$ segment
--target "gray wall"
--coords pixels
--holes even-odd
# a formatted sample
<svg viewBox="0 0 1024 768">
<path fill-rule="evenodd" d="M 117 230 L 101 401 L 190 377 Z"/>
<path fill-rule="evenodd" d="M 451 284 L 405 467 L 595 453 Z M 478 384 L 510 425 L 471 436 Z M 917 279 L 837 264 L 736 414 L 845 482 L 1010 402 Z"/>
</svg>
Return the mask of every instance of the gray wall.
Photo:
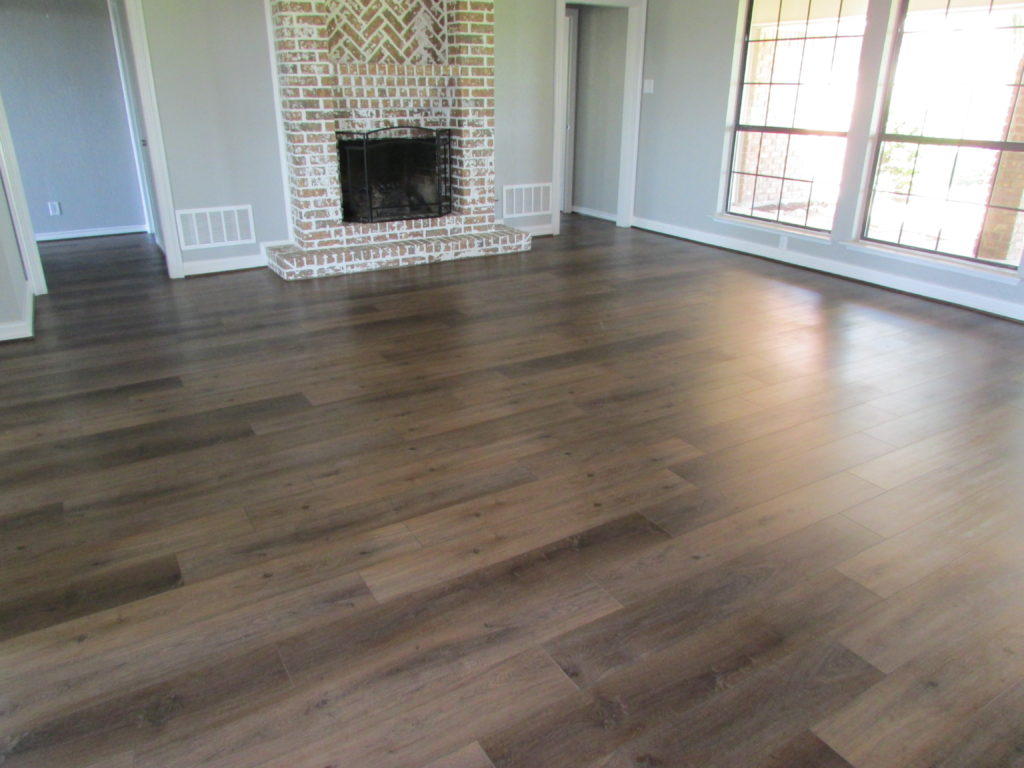
<svg viewBox="0 0 1024 768">
<path fill-rule="evenodd" d="M 705 227 L 716 209 L 723 164 L 739 6 L 737 0 L 711 3 L 674 0 L 651 0 L 649 7 L 643 77 L 655 80 L 655 93 L 643 96 L 636 209 L 637 216 L 684 226 Z"/>
<path fill-rule="evenodd" d="M 36 235 L 124 228 L 146 229 L 144 214 L 106 0 L 0 0 L 0 90 L 3 94 Z M 60 201 L 64 215 L 51 218 L 46 202 Z"/>
<path fill-rule="evenodd" d="M 495 85 L 497 93 L 496 108 L 496 183 L 500 215 L 501 190 L 504 185 L 550 183 L 552 178 L 554 84 L 553 80 L 555 39 L 554 20 L 555 7 L 553 0 L 495 0 Z M 516 226 L 550 224 L 550 217 L 532 218 L 516 218 L 510 223 Z"/>
<path fill-rule="evenodd" d="M 12 212 L 1 179 L 0 181 L 0 326 L 11 323 L 17 323 L 23 320 L 28 299 L 27 288 L 27 280 L 23 267 L 14 228 Z M 7 335 L 0 328 L 0 339 Z"/>
<path fill-rule="evenodd" d="M 289 240 L 281 167 L 276 110 L 264 0 L 142 0 L 175 210 L 252 204 L 257 242 Z M 183 257 L 188 262 L 259 254 L 259 245 L 243 245 L 185 251 Z"/>
<path fill-rule="evenodd" d="M 628 17 L 626 9 L 583 6 L 579 10 L 579 19 L 575 158 L 574 162 L 573 205 L 614 217 L 617 211 L 624 89 L 624 75 Z"/>
</svg>

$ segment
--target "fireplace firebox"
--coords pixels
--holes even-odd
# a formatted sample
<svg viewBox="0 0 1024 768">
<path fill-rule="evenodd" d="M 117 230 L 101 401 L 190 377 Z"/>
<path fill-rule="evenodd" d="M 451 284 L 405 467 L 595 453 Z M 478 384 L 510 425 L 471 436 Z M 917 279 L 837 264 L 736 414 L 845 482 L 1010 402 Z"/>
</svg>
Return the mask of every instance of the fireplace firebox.
<svg viewBox="0 0 1024 768">
<path fill-rule="evenodd" d="M 364 132 L 338 131 L 337 136 L 344 221 L 352 222 L 379 222 L 440 217 L 452 212 L 451 175 L 451 129 L 435 129 L 403 125 Z"/>
</svg>

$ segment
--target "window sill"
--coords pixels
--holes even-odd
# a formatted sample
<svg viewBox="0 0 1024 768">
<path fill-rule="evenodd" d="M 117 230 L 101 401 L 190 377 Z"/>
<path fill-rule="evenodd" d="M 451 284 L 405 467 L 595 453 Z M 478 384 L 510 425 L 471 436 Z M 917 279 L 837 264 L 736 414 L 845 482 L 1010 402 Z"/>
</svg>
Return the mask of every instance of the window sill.
<svg viewBox="0 0 1024 768">
<path fill-rule="evenodd" d="M 723 213 L 712 215 L 714 222 L 742 227 L 778 236 L 793 237 L 821 244 L 826 244 L 832 242 L 831 233 L 807 230 L 802 228 L 766 220 L 760 220 Z"/>
<path fill-rule="evenodd" d="M 949 257 L 945 257 L 864 240 L 851 240 L 839 242 L 848 250 L 874 256 L 879 256 L 905 263 L 937 269 L 955 274 L 985 279 L 1009 285 L 1019 285 L 1024 278 L 1018 268 L 1000 267 L 984 263 L 972 263 Z"/>
</svg>

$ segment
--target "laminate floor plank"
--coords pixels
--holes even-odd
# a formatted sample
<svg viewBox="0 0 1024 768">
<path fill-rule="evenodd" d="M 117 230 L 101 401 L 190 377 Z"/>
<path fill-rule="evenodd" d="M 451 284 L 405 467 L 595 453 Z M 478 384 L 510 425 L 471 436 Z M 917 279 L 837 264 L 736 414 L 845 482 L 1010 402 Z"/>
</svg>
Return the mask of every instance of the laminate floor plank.
<svg viewBox="0 0 1024 768">
<path fill-rule="evenodd" d="M 334 764 L 389 766 L 422 763 L 450 753 L 475 732 L 485 731 L 510 715 L 514 717 L 576 691 L 547 655 L 532 649 L 493 666 L 443 675 L 420 684 L 402 675 L 382 680 L 376 685 L 359 685 L 326 679 L 293 691 L 277 707 L 268 707 L 266 713 L 253 713 L 192 737 L 158 740 L 136 754 L 137 768 L 184 768 L 199 764 L 220 768 L 257 767 L 285 764 L 303 768 Z M 303 731 L 304 739 L 297 742 L 292 735 L 297 727 Z"/>
<path fill-rule="evenodd" d="M 82 707 L 48 713 L 47 718 L 28 728 L 9 741 L 2 751 L 5 766 L 58 765 L 75 764 L 77 754 L 112 756 L 128 748 L 139 748 L 172 728 L 177 734 L 204 729 L 210 721 L 249 707 L 262 697 L 289 688 L 290 681 L 275 648 L 271 646 L 250 653 L 232 654 L 223 658 L 208 660 L 207 665 L 149 686 L 89 702 Z"/>
<path fill-rule="evenodd" d="M 1024 646 L 1019 596 L 1024 582 L 1024 327 L 992 317 L 699 244 L 570 215 L 559 238 L 537 238 L 531 252 L 289 284 L 262 269 L 170 282 L 158 251 L 142 235 L 49 243 L 41 247 L 51 293 L 36 299 L 36 339 L 0 346 L 0 761 L 15 768 L 648 768 L 1023 768 Z"/>
<path fill-rule="evenodd" d="M 300 394 L 241 406 L 230 407 L 207 413 L 200 413 L 95 435 L 84 436 L 27 449 L 13 449 L 0 453 L 0 481 L 10 488 L 29 483 L 41 475 L 45 477 L 57 474 L 72 475 L 87 469 L 100 469 L 188 451 L 201 447 L 237 440 L 253 434 L 251 420 L 261 412 L 272 411 L 294 413 L 311 408 L 309 404 Z"/>
<path fill-rule="evenodd" d="M 811 732 L 807 731 L 794 739 L 783 747 L 770 755 L 765 761 L 756 764 L 758 768 L 853 768 L 849 763 Z"/>
<path fill-rule="evenodd" d="M 229 648 L 234 653 L 246 653 L 295 632 L 307 630 L 344 613 L 355 613 L 374 602 L 363 582 L 354 574 L 318 581 L 301 591 L 281 594 L 182 626 L 178 625 L 155 637 L 146 632 L 140 640 L 84 657 L 75 658 L 62 665 L 10 676 L 5 682 L 1 701 L 6 711 L 4 736 L 15 735 L 46 716 L 54 706 L 69 707 L 107 696 L 120 687 L 148 687 L 184 669 L 201 665 L 212 655 Z"/>
<path fill-rule="evenodd" d="M 699 707 L 803 649 L 808 642 L 817 643 L 816 635 L 824 636 L 876 598 L 839 578 L 802 587 L 799 595 L 793 595 L 758 616 L 738 615 L 697 625 L 671 645 L 645 655 L 586 686 L 579 696 L 558 703 L 540 717 L 534 717 L 482 742 L 498 767 L 541 765 L 586 766 L 626 744 L 668 727 L 685 712 Z M 817 611 L 807 612 L 802 599 L 813 590 Z"/>
<path fill-rule="evenodd" d="M 274 622 L 273 610 L 287 609 L 290 600 L 296 617 L 304 610 L 315 616 L 320 607 L 329 608 L 330 601 L 316 602 L 316 594 L 339 595 L 350 592 L 357 598 L 342 607 L 369 606 L 374 603 L 359 599 L 365 596 L 359 579 L 351 576 L 360 566 L 390 553 L 420 546 L 402 526 L 394 526 L 362 539 L 360 551 L 352 552 L 350 543 L 314 545 L 299 555 L 281 557 L 153 596 L 14 638 L 0 644 L 0 680 L 22 676 L 45 667 L 63 674 L 74 674 L 75 662 L 128 651 L 141 644 L 158 645 L 162 638 L 172 639 L 176 630 L 191 627 L 194 633 L 223 614 L 234 613 L 239 616 L 266 615 L 253 620 Z M 314 602 L 302 605 L 307 596 Z"/>
<path fill-rule="evenodd" d="M 714 626 L 732 617 L 754 614 L 772 605 L 778 598 L 800 588 L 803 583 L 825 579 L 833 565 L 849 553 L 868 547 L 877 537 L 837 517 L 833 517 L 754 550 L 712 569 L 654 592 L 645 599 L 626 606 L 623 610 L 566 634 L 548 643 L 546 648 L 572 679 L 582 688 L 589 688 L 612 672 L 629 669 L 648 655 L 708 626 Z"/>
<path fill-rule="evenodd" d="M 0 641 L 12 637 L 137 600 L 177 587 L 183 581 L 178 559 L 172 554 L 82 577 L 65 577 L 56 582 L 45 583 L 38 579 L 16 591 L 7 585 L 0 601 Z"/>
<path fill-rule="evenodd" d="M 897 449 L 852 469 L 855 474 L 888 490 L 935 470 L 955 466 L 963 454 L 974 451 L 974 445 L 980 442 L 980 450 L 995 459 L 1020 443 L 1024 427 L 1024 420 L 1017 409 L 1005 407 L 985 414 L 981 419 L 971 414 L 961 426 L 918 441 L 902 448 Z"/>
<path fill-rule="evenodd" d="M 1011 470 L 1001 475 L 989 476 L 989 483 L 975 496 L 968 499 L 966 504 L 933 516 L 912 527 L 893 536 L 838 566 L 839 570 L 884 597 L 891 596 L 947 564 L 958 561 L 965 553 L 978 550 L 985 542 L 997 537 L 1020 537 L 1024 532 L 1024 520 L 1020 519 L 1021 502 L 1024 497 L 1024 486 L 1017 471 Z"/>
<path fill-rule="evenodd" d="M 763 754 L 774 752 L 804 732 L 824 714 L 842 706 L 879 682 L 882 674 L 841 646 L 824 643 L 808 647 L 801 653 L 794 653 L 732 686 L 727 685 L 725 691 L 627 743 L 619 749 L 635 765 L 703 765 L 734 768 L 747 768 Z"/>
<path fill-rule="evenodd" d="M 1024 682 L 1020 682 L 995 698 L 954 729 L 942 743 L 922 752 L 907 764 L 907 768 L 958 768 L 965 765 L 974 768 L 1019 768 L 1024 765 L 1024 730 L 1019 714 L 1024 703 Z"/>
<path fill-rule="evenodd" d="M 855 476 L 840 473 L 825 480 L 744 508 L 683 532 L 635 561 L 594 574 L 596 579 L 624 602 L 645 598 L 651 592 L 705 571 L 763 545 L 784 537 L 836 514 L 842 506 L 866 494 L 875 494 L 877 489 L 865 486 Z M 674 525 L 665 525 L 663 510 L 667 508 L 672 518 L 679 507 L 688 508 L 688 493 L 679 505 L 673 502 L 663 505 L 655 512 L 644 512 L 656 523 L 675 534 Z"/>
<path fill-rule="evenodd" d="M 848 646 L 884 672 L 894 672 L 922 653 L 952 647 L 983 622 L 1003 619 L 1015 609 L 1016 595 L 1024 578 L 1021 563 L 1024 558 L 1024 549 L 1020 537 L 1011 537 L 1004 540 L 995 540 L 960 558 L 890 597 L 867 612 L 856 625 L 849 628 L 841 640 Z"/>
<path fill-rule="evenodd" d="M 1024 627 L 1017 616 L 1004 622 L 983 623 L 951 647 L 923 653 L 892 673 L 838 711 L 815 724 L 813 730 L 824 741 L 855 766 L 905 765 L 921 755 L 947 747 L 958 725 L 1014 686 L 1024 681 Z"/>
<path fill-rule="evenodd" d="M 467 747 L 430 763 L 430 764 L 421 768 L 494 768 L 493 764 L 477 741 Z"/>
<path fill-rule="evenodd" d="M 1008 469 L 1000 458 L 993 461 L 992 453 L 984 451 L 974 452 L 962 452 L 961 460 L 952 465 L 941 466 L 849 508 L 843 512 L 847 517 L 884 536 L 891 537 L 913 528 L 933 517 L 958 508 L 974 508 L 975 498 L 982 494 L 992 494 L 992 485 L 1004 485 L 1007 480 L 1006 473 Z"/>
<path fill-rule="evenodd" d="M 364 569 L 360 573 L 378 600 L 385 601 L 430 584 L 435 584 L 518 555 L 564 537 L 585 532 L 589 529 L 632 513 L 641 512 L 644 507 L 679 493 L 687 484 L 665 469 L 636 474 L 628 481 L 604 488 L 582 492 L 570 501 L 549 509 L 540 503 L 532 510 L 497 503 L 497 510 L 484 510 L 480 523 L 461 535 Z M 419 539 L 419 525 L 415 519 L 406 524 Z"/>
</svg>

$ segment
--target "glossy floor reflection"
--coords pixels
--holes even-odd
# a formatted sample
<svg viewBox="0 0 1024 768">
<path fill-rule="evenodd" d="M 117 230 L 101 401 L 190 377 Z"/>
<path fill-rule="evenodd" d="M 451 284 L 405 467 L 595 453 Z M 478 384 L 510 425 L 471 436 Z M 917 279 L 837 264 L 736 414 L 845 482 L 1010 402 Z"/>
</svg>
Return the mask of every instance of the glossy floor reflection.
<svg viewBox="0 0 1024 768">
<path fill-rule="evenodd" d="M 687 242 L 571 216 L 564 237 L 537 240 L 532 253 L 289 285 L 262 270 L 171 282 L 145 238 L 116 238 L 47 248 L 46 265 L 53 293 L 39 303 L 38 340 L 0 346 L 0 744 L 6 766 L 181 768 L 489 768 L 1020 766 L 1024 716 L 1024 488 L 1024 327 L 971 312 Z"/>
</svg>

